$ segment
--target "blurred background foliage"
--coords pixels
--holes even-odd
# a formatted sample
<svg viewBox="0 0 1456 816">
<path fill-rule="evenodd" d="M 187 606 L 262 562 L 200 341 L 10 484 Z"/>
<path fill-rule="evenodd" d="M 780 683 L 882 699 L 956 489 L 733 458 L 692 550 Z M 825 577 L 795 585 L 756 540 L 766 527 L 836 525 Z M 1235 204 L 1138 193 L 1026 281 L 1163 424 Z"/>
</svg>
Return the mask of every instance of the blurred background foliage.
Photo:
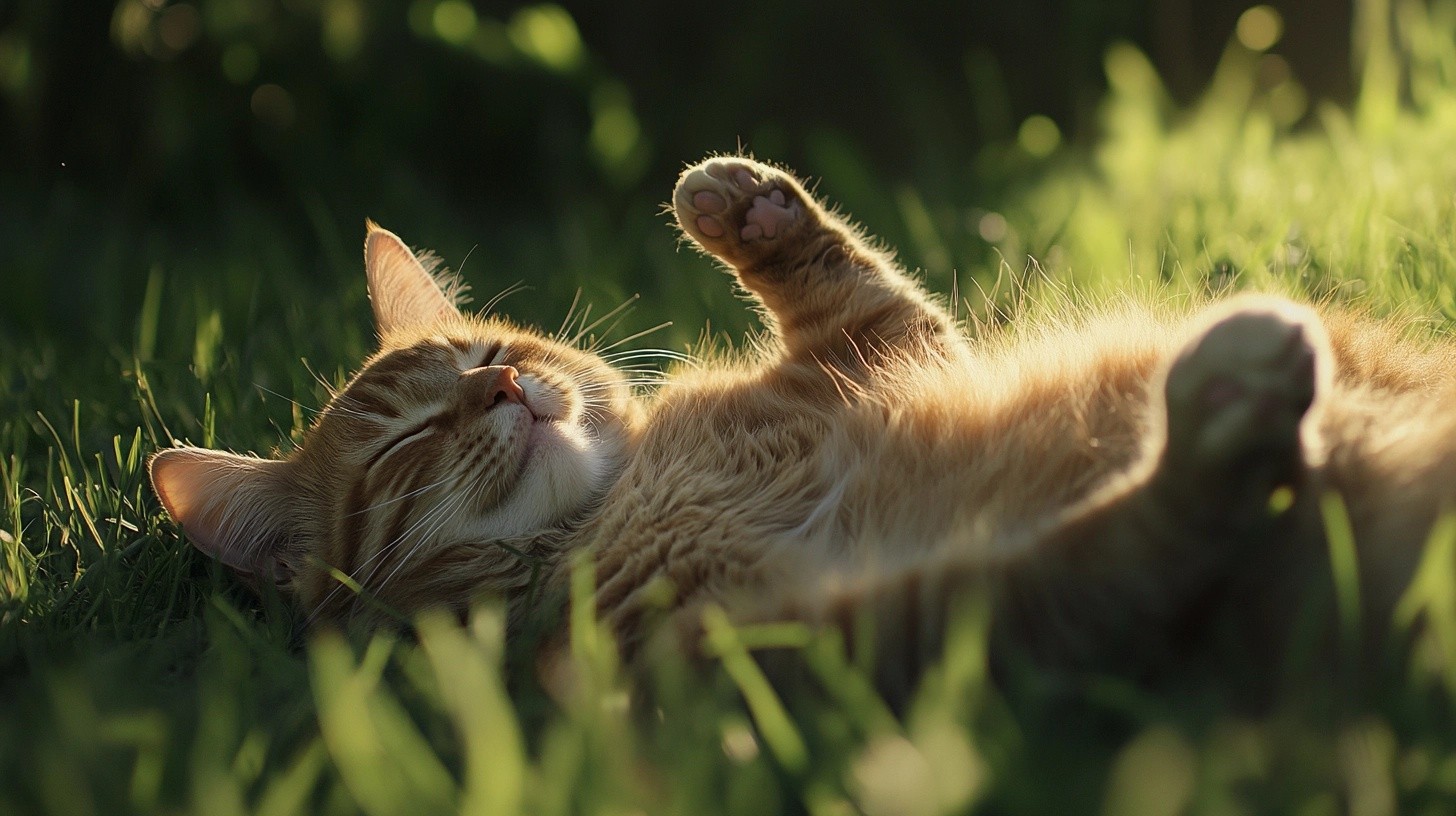
<svg viewBox="0 0 1456 816">
<path fill-rule="evenodd" d="M 257 286 L 271 287 L 283 266 L 308 300 L 359 291 L 357 247 L 367 215 L 456 264 L 475 251 L 466 273 L 486 295 L 523 279 L 536 293 L 508 304 L 523 319 L 555 322 L 576 290 L 609 305 L 640 291 L 651 319 L 670 315 L 689 340 L 710 316 L 732 330 L 748 325 L 726 292 L 688 280 L 659 210 L 682 163 L 741 146 L 825 180 L 821 189 L 935 275 L 995 269 L 1005 228 L 997 213 L 1009 187 L 1026 184 L 1069 146 L 1095 142 L 1108 45 L 1126 40 L 1150 55 L 1174 105 L 1200 95 L 1232 37 L 1260 55 L 1259 83 L 1282 90 L 1281 126 L 1306 118 L 1309 98 L 1349 99 L 1351 9 L 1319 0 L 1291 0 L 1253 15 L 1240 0 L 1030 0 L 1014 4 L 865 2 L 854 5 L 753 0 L 710 10 L 676 2 L 531 4 L 445 0 L 121 0 L 113 3 L 4 0 L 0 4 L 0 212 L 1 334 L 24 346 L 43 335 L 66 355 L 130 336 L 151 282 L 166 314 L 180 298 L 259 305 Z M 930 239 L 931 228 L 969 237 L 954 247 Z M 226 325 L 250 318 L 223 309 Z"/>
</svg>

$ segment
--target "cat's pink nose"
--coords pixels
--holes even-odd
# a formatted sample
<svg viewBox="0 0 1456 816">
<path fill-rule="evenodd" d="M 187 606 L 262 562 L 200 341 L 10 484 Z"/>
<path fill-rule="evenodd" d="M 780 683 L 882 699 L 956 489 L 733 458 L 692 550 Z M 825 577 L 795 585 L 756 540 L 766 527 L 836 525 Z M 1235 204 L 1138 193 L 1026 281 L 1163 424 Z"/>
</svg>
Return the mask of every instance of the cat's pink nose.
<svg viewBox="0 0 1456 816">
<path fill-rule="evenodd" d="M 470 403 L 491 406 L 507 403 L 525 404 L 525 394 L 518 382 L 519 372 L 514 366 L 505 365 L 478 367 L 465 371 L 461 375 L 466 390 L 463 395 Z"/>
<path fill-rule="evenodd" d="M 515 367 L 507 365 L 498 367 L 500 371 L 492 388 L 490 403 L 494 405 L 506 402 L 521 404 L 525 402 L 525 393 L 517 381 L 519 373 Z"/>
</svg>

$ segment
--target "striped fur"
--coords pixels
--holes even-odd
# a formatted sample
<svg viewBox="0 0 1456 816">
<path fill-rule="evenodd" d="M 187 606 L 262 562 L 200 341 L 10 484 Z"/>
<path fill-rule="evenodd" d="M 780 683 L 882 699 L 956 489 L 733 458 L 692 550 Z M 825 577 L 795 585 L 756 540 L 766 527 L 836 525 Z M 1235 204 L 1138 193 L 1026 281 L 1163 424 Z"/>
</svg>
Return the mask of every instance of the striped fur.
<svg viewBox="0 0 1456 816">
<path fill-rule="evenodd" d="M 1045 664 L 1076 666 L 1165 661 L 1189 646 L 1219 608 L 1274 651 L 1296 586 L 1317 571 L 1323 544 L 1317 497 L 1334 489 L 1346 498 L 1361 551 L 1372 640 L 1384 626 L 1456 481 L 1456 348 L 1411 340 L 1396 326 L 1262 296 L 1185 309 L 1137 298 L 1048 312 L 1034 322 L 967 333 L 888 257 L 781 171 L 747 159 L 721 158 L 687 169 L 674 192 L 674 211 L 687 238 L 724 263 L 762 309 L 770 331 L 753 353 L 678 370 L 646 401 L 600 358 L 496 319 L 461 316 L 397 238 L 371 225 L 367 263 L 383 348 L 325 410 L 300 449 L 279 464 L 182 447 L 155 457 L 152 476 L 165 505 L 201 548 L 241 570 L 274 576 L 316 617 L 377 619 L 380 605 L 404 614 L 432 605 L 462 606 L 482 592 L 507 593 L 518 616 L 535 610 L 524 599 L 533 576 L 560 588 L 572 553 L 587 550 L 596 559 L 598 612 L 632 654 L 653 634 L 694 641 L 702 608 L 719 604 L 740 620 L 798 619 L 843 631 L 847 639 L 875 652 L 881 687 L 901 697 L 939 652 L 949 611 L 968 597 L 991 603 L 995 646 Z M 517 371 L 525 408 L 500 395 L 506 366 Z M 1273 514 L 1268 498 L 1281 487 L 1293 492 L 1290 508 Z M 548 442 L 521 440 L 544 423 Z"/>
</svg>

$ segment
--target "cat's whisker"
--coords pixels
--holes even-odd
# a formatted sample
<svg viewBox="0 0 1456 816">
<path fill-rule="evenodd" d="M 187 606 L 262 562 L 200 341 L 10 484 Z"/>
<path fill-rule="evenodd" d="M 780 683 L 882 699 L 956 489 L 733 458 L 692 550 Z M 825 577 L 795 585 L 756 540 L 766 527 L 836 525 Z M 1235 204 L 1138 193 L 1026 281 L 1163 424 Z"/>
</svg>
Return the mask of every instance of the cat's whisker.
<svg viewBox="0 0 1456 816">
<path fill-rule="evenodd" d="M 385 553 L 394 554 L 400 546 L 428 526 L 430 533 L 418 535 L 419 541 L 400 561 L 385 579 L 379 583 L 376 592 L 382 592 L 387 585 L 389 578 L 396 574 L 406 558 L 425 542 L 429 540 L 431 534 L 438 530 L 440 525 L 457 507 L 466 501 L 467 493 L 458 490 L 451 492 L 393 541 L 381 548 L 376 557 Z M 381 558 L 362 583 L 368 585 L 389 560 Z"/>
<path fill-rule="evenodd" d="M 382 586 L 377 588 L 371 586 L 374 576 L 383 563 L 382 558 L 393 550 L 406 538 L 440 510 L 445 505 L 455 499 L 455 494 L 447 492 L 422 518 L 392 541 L 386 543 L 357 565 L 353 571 L 359 586 L 377 595 Z M 345 589 L 347 585 L 341 582 L 332 589 L 316 607 L 308 622 L 312 623 L 315 617 L 328 607 L 339 592 Z M 426 487 L 436 487 L 441 486 L 452 480 L 451 475 Z M 367 574 L 359 577 L 364 569 L 372 564 L 375 566 Z M 379 507 L 390 502 L 383 502 Z"/>
<path fill-rule="evenodd" d="M 583 314 L 583 325 L 567 343 L 572 346 L 580 347 L 580 341 L 590 332 L 616 316 L 618 321 L 612 324 L 604 334 L 609 334 L 632 307 L 640 298 L 640 294 L 633 294 L 614 308 L 606 312 L 590 324 L 585 324 L 585 314 Z M 594 351 L 594 345 L 586 348 L 585 351 Z"/>
<path fill-rule="evenodd" d="M 637 363 L 639 364 L 615 367 L 613 368 L 620 373 L 642 373 L 653 374 L 661 376 L 667 376 L 665 371 L 660 367 L 654 364 L 648 363 Z"/>
<path fill-rule="evenodd" d="M 261 385 L 260 383 L 254 382 L 253 386 L 260 391 L 284 400 L 305 411 L 315 414 L 321 413 L 323 409 L 311 406 L 289 397 L 279 392 L 273 390 Z"/>
<path fill-rule="evenodd" d="M 255 387 L 289 401 L 304 410 L 318 414 L 326 411 L 347 416 L 378 421 L 379 417 L 371 413 L 347 406 L 354 399 L 345 393 L 332 393 L 332 388 L 315 374 L 315 380 L 331 391 L 330 400 L 328 404 L 321 408 L 313 408 L 255 383 Z"/>
<path fill-rule="evenodd" d="M 697 360 L 690 356 L 682 353 L 664 349 L 639 349 L 601 355 L 603 360 L 613 364 L 626 360 L 651 359 L 665 359 L 677 362 L 696 364 Z"/>
<path fill-rule="evenodd" d="M 429 530 L 420 534 L 415 544 L 400 558 L 393 570 L 380 581 L 379 586 L 382 592 L 420 549 L 428 544 L 434 537 L 468 501 L 469 497 L 476 493 L 488 474 L 483 471 L 475 475 L 463 489 L 457 489 L 454 494 L 454 500 L 448 507 L 440 511 Z"/>
<path fill-rule="evenodd" d="M 582 291 L 579 287 L 574 294 L 571 303 L 566 310 L 561 326 L 551 337 L 556 340 L 560 341 L 566 335 L 568 327 L 572 325 L 580 300 Z"/>
<path fill-rule="evenodd" d="M 527 289 L 530 287 L 521 280 L 512 284 L 488 300 L 476 313 L 481 316 L 488 316 L 495 307 L 506 298 L 519 292 Z"/>
<path fill-rule="evenodd" d="M 466 265 L 476 249 L 478 248 L 478 244 L 471 247 L 459 263 L 454 271 L 456 276 L 460 277 L 463 280 Z"/>
<path fill-rule="evenodd" d="M 345 416 L 376 423 L 384 421 L 378 414 L 357 408 L 347 407 L 347 396 L 336 400 L 323 410 L 330 413 Z"/>
<path fill-rule="evenodd" d="M 582 330 L 577 326 L 584 326 L 589 318 L 594 305 L 588 302 L 581 306 L 580 311 L 576 314 L 572 324 L 568 324 L 567 331 L 571 333 L 570 338 L 564 335 L 555 339 L 564 344 L 574 346 L 573 339 L 580 337 Z"/>
<path fill-rule="evenodd" d="M 652 333 L 671 327 L 674 323 L 671 321 L 665 321 L 652 327 L 637 332 L 633 334 L 618 340 L 609 345 L 599 348 L 593 347 L 586 349 L 600 355 L 610 351 L 622 345 Z"/>
<path fill-rule="evenodd" d="M 638 375 L 609 383 L 591 384 L 586 384 L 576 387 L 579 394 L 610 394 L 614 392 L 617 386 L 622 384 L 631 385 L 656 385 L 665 382 L 665 377 L 655 376 L 649 373 L 638 374 Z"/>
<path fill-rule="evenodd" d="M 651 379 L 660 380 L 665 379 L 667 375 L 657 366 L 649 364 L 616 369 L 613 370 L 625 379 Z M 591 388 L 601 391 L 610 391 L 616 381 L 598 382 L 594 380 L 594 372 L 586 371 L 572 373 L 568 371 L 568 376 L 579 389 Z"/>
<path fill-rule="evenodd" d="M 668 349 L 650 348 L 633 349 L 604 353 L 599 355 L 605 360 L 629 359 L 638 356 L 652 356 L 665 357 L 673 359 L 692 359 L 689 355 Z"/>
<path fill-rule="evenodd" d="M 336 399 L 341 394 L 341 388 L 336 386 L 328 381 L 317 371 L 312 366 L 307 359 L 302 359 L 301 361 L 305 369 L 313 379 L 317 383 L 325 390 L 330 400 Z"/>
<path fill-rule="evenodd" d="M 385 500 L 350 514 L 343 516 L 346 518 L 371 512 L 375 510 L 404 500 L 441 486 L 447 483 L 450 479 L 446 478 L 413 490 L 391 499 Z"/>
<path fill-rule="evenodd" d="M 584 401 L 581 413 L 594 422 L 601 422 L 606 418 L 603 412 L 603 407 L 600 403 L 592 401 Z"/>
<path fill-rule="evenodd" d="M 624 314 L 615 320 L 598 334 L 592 334 L 587 344 L 579 347 L 584 351 L 593 354 L 599 354 L 603 349 L 601 344 L 615 333 L 626 315 Z M 670 326 L 672 322 L 668 321 L 638 332 L 613 342 L 604 348 L 615 348 L 643 336 Z"/>
</svg>

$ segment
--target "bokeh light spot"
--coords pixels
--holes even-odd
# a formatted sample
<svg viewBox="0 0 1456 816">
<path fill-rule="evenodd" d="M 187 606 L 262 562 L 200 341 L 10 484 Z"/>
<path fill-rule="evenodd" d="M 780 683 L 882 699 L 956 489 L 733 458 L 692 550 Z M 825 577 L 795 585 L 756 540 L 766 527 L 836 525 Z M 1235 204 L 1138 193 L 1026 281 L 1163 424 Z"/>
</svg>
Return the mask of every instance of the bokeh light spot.
<svg viewBox="0 0 1456 816">
<path fill-rule="evenodd" d="M 479 21 L 474 37 L 469 45 L 470 50 L 478 57 L 488 62 L 501 65 L 511 62 L 516 56 L 516 52 L 511 43 L 504 23 L 490 18 L 484 18 Z"/>
<path fill-rule="evenodd" d="M 1283 34 L 1283 19 L 1273 7 L 1266 5 L 1259 5 L 1247 9 L 1240 17 L 1236 25 L 1236 37 L 1243 46 L 1254 51 L 1265 51 L 1277 43 Z"/>
<path fill-rule="evenodd" d="M 9 92 L 16 93 L 26 88 L 29 82 L 31 70 L 29 49 L 27 43 L 9 35 L 0 37 L 0 87 Z"/>
<path fill-rule="evenodd" d="M 877 738 L 869 743 L 854 764 L 851 773 L 851 784 L 856 793 L 857 804 L 864 812 L 873 816 L 892 814 L 911 816 L 936 813 L 940 809 L 935 798 L 934 769 L 913 743 L 902 737 L 886 736 Z"/>
<path fill-rule="evenodd" d="M 200 32 L 200 15 L 194 6 L 185 3 L 170 6 L 159 16 L 157 27 L 158 35 L 163 45 L 174 54 L 185 50 L 194 43 Z"/>
<path fill-rule="evenodd" d="M 125 0 L 117 4 L 113 13 L 111 24 L 111 34 L 113 39 L 122 50 L 131 55 L 142 54 L 145 39 L 151 23 L 152 13 L 147 6 L 137 0 Z"/>
<path fill-rule="evenodd" d="M 279 130 L 286 129 L 293 124 L 296 114 L 296 108 L 291 94 L 278 84 L 268 83 L 259 86 L 251 96 L 250 108 L 255 117 L 264 124 Z"/>
<path fill-rule="evenodd" d="M 1291 79 L 1292 71 L 1287 61 L 1282 56 L 1275 54 L 1265 54 L 1259 60 L 1257 74 L 1259 85 L 1264 88 L 1273 88 Z"/>
<path fill-rule="evenodd" d="M 1183 812 L 1192 795 L 1196 781 L 1197 756 L 1192 747 L 1178 732 L 1168 726 L 1153 726 L 1131 741 L 1119 754 L 1111 772 L 1102 812 L 1111 816 L 1170 816 Z"/>
<path fill-rule="evenodd" d="M 324 49 L 335 62 L 343 62 L 353 59 L 362 48 L 364 36 L 364 23 L 362 11 L 358 0 L 331 0 L 325 9 L 322 18 L 322 38 Z"/>
<path fill-rule="evenodd" d="M 606 166 L 616 166 L 628 159 L 639 140 L 641 131 L 637 118 L 632 109 L 630 96 L 624 87 L 609 82 L 600 87 L 593 95 L 594 118 L 589 138 L 591 146 Z"/>
<path fill-rule="evenodd" d="M 1004 216 L 995 212 L 990 212 L 983 215 L 977 222 L 977 233 L 988 243 L 997 243 L 1005 239 L 1008 234 L 1008 224 Z"/>
<path fill-rule="evenodd" d="M 1053 120 L 1046 116 L 1038 114 L 1028 117 L 1019 128 L 1017 141 L 1021 148 L 1034 157 L 1043 158 L 1052 154 L 1060 144 L 1061 140 L 1060 130 Z"/>
<path fill-rule="evenodd" d="M 221 66 L 224 76 L 231 82 L 237 85 L 244 85 L 250 82 L 256 74 L 259 66 L 259 56 L 255 48 L 247 43 L 235 43 L 225 48 L 221 56 Z"/>
<path fill-rule="evenodd" d="M 1281 84 L 1270 91 L 1269 96 L 1270 109 L 1274 119 L 1281 125 L 1287 126 L 1295 124 L 1304 116 L 1308 109 L 1308 95 L 1300 84 L 1291 80 Z"/>
<path fill-rule="evenodd" d="M 432 17 L 432 22 L 436 35 L 445 41 L 455 45 L 463 45 L 472 39 L 478 22 L 478 17 L 473 7 L 463 0 L 444 0 L 435 7 Z"/>
<path fill-rule="evenodd" d="M 409 6 L 407 12 L 407 19 L 410 29 L 418 36 L 424 38 L 432 36 L 434 32 L 433 15 L 435 4 L 434 0 L 415 0 Z"/>
<path fill-rule="evenodd" d="M 547 4 L 521 8 L 510 21 L 509 32 L 511 40 L 523 54 L 532 58 L 546 67 L 563 72 L 573 69 L 582 61 L 583 47 L 576 24 L 568 12 L 559 6 Z"/>
<path fill-rule="evenodd" d="M 739 764 L 744 764 L 752 761 L 760 755 L 760 747 L 752 731 L 744 723 L 734 723 L 723 728 L 721 744 L 723 752 L 727 757 Z"/>
<path fill-rule="evenodd" d="M 192 45 L 200 33 L 200 15 L 194 6 L 185 3 L 170 6 L 159 16 L 157 27 L 158 35 L 163 45 L 174 54 L 183 51 Z"/>
</svg>

